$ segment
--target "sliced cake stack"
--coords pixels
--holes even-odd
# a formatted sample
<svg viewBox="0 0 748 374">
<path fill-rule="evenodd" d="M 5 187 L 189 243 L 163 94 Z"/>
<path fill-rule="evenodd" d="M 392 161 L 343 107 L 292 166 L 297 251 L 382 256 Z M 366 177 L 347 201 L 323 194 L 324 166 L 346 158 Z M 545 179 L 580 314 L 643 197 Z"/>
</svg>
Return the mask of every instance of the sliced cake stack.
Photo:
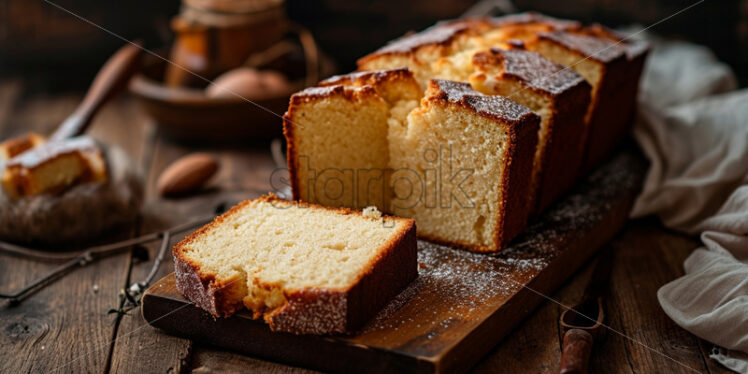
<svg viewBox="0 0 748 374">
<path fill-rule="evenodd" d="M 371 204 L 398 215 L 416 218 L 422 237 L 481 251 L 497 251 L 525 225 L 527 215 L 537 215 L 567 191 L 580 175 L 601 162 L 624 136 L 632 119 L 638 81 L 647 45 L 625 42 L 621 37 L 597 24 L 586 28 L 576 21 L 559 20 L 531 12 L 494 19 L 472 19 L 441 23 L 423 32 L 404 37 L 359 60 L 360 72 L 333 78 L 294 96 L 284 121 L 294 197 L 327 205 L 360 208 Z M 533 126 L 531 116 L 515 124 L 501 102 L 509 102 L 541 118 L 533 139 L 516 143 L 533 150 L 513 149 L 508 138 L 500 139 L 488 129 L 502 128 L 505 134 L 523 134 Z M 501 165 L 507 165 L 512 182 L 482 179 L 482 173 L 504 175 Z M 482 125 L 487 112 L 491 112 L 495 125 Z M 520 161 L 527 152 L 532 154 L 530 165 Z M 459 172 L 470 171 L 471 177 L 461 181 Z M 419 88 L 426 93 L 419 105 Z M 471 107 L 472 117 L 462 112 Z M 521 200 L 522 207 L 509 204 Z M 461 86 L 447 81 L 464 82 Z"/>
<path fill-rule="evenodd" d="M 478 251 L 495 251 L 501 248 L 523 228 L 530 212 L 525 198 L 530 186 L 539 118 L 526 107 L 499 96 L 488 96 L 473 90 L 469 84 L 433 79 L 420 103 L 416 100 L 422 92 L 413 76 L 406 70 L 387 70 L 334 77 L 322 83 L 325 87 L 305 90 L 293 96 L 284 124 L 288 145 L 288 154 L 294 197 L 326 205 L 359 207 L 373 204 L 387 212 L 417 219 L 419 235 L 437 241 L 457 245 Z M 328 113 L 333 105 L 336 118 L 332 121 Z M 367 92 L 367 99 L 359 99 L 362 92 Z M 377 139 L 384 131 L 387 137 Z"/>
<path fill-rule="evenodd" d="M 635 114 L 636 93 L 645 58 L 648 51 L 648 44 L 641 42 L 628 42 L 614 32 L 599 25 L 595 25 L 585 28 L 578 28 L 571 30 L 540 33 L 537 38 L 527 43 L 528 48 L 537 51 L 547 58 L 573 69 L 587 80 L 592 87 L 592 98 L 587 115 L 589 131 L 586 141 L 587 145 L 582 173 L 586 173 L 606 159 L 619 141 L 624 137 L 632 125 Z"/>
<path fill-rule="evenodd" d="M 635 115 L 635 102 L 639 79 L 648 49 L 647 43 L 628 40 L 601 25 L 584 26 L 575 21 L 561 20 L 534 13 L 524 13 L 499 18 L 462 20 L 438 24 L 420 33 L 404 37 L 359 60 L 359 70 L 388 69 L 405 66 L 412 69 L 423 86 L 429 78 L 438 77 L 468 81 L 471 70 L 471 58 L 475 53 L 488 48 L 522 48 L 538 52 L 544 57 L 576 72 L 591 85 L 591 98 L 586 116 L 586 127 L 580 135 L 585 146 L 584 160 L 578 174 L 584 174 L 604 160 L 628 131 Z M 462 61 L 461 65 L 443 66 L 448 59 Z"/>
<path fill-rule="evenodd" d="M 534 208 L 533 214 L 537 214 L 553 202 L 575 182 L 584 151 L 583 135 L 586 131 L 585 115 L 590 99 L 590 86 L 582 77 L 573 71 L 546 59 L 537 53 L 520 49 L 506 49 L 490 48 L 469 51 L 441 60 L 433 66 L 435 76 L 448 79 L 469 81 L 476 90 L 489 95 L 500 95 L 526 106 L 541 117 L 537 146 L 534 159 L 531 185 L 528 190 L 527 203 Z"/>
</svg>

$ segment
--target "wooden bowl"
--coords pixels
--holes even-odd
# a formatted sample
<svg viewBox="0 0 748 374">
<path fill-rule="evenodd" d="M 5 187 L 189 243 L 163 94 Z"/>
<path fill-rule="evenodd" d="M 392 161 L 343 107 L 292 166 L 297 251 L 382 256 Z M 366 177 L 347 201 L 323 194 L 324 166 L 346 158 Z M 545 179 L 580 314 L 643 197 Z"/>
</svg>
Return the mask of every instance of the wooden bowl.
<svg viewBox="0 0 748 374">
<path fill-rule="evenodd" d="M 144 64 L 142 73 L 135 76 L 130 84 L 130 90 L 138 99 L 142 106 L 164 134 L 180 140 L 206 142 L 243 140 L 252 137 L 262 137 L 277 136 L 282 133 L 282 115 L 287 109 L 289 98 L 292 93 L 302 89 L 304 85 L 303 81 L 292 83 L 290 91 L 280 96 L 247 98 L 250 102 L 237 97 L 221 98 L 208 97 L 203 90 L 196 89 L 167 87 L 162 83 L 166 62 L 152 56 Z"/>
</svg>

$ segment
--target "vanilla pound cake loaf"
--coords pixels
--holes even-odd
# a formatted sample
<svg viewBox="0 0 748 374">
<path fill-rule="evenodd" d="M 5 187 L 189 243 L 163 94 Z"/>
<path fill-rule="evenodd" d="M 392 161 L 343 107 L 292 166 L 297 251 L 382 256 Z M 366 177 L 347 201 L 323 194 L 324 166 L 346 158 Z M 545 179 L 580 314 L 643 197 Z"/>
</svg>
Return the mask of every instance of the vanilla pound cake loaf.
<svg viewBox="0 0 748 374">
<path fill-rule="evenodd" d="M 604 160 L 629 129 L 634 117 L 636 94 L 643 64 L 648 48 L 647 43 L 626 41 L 619 35 L 599 25 L 583 26 L 580 22 L 556 19 L 532 12 L 495 18 L 473 19 L 442 22 L 424 31 L 401 38 L 358 61 L 359 70 L 386 69 L 408 67 L 416 71 L 416 76 L 423 85 L 432 77 L 441 77 L 438 73 L 445 58 L 452 58 L 461 54 L 472 56 L 478 48 L 521 46 L 539 53 L 548 59 L 572 69 L 585 78 L 592 88 L 590 103 L 586 118 L 588 124 L 585 132 L 579 134 L 586 146 L 580 174 L 584 174 Z M 463 81 L 467 79 L 466 66 L 458 66 L 457 73 Z M 470 58 L 463 58 L 462 62 L 469 62 Z"/>
<path fill-rule="evenodd" d="M 371 164 L 362 164 L 360 154 L 372 155 L 389 152 L 377 160 L 387 160 L 387 198 L 382 201 L 384 210 L 400 216 L 415 218 L 418 223 L 418 234 L 425 238 L 477 251 L 497 251 L 504 247 L 525 225 L 532 206 L 527 200 L 531 182 L 539 119 L 527 108 L 502 97 L 484 95 L 471 89 L 469 84 L 439 80 L 431 82 L 425 97 L 419 102 L 411 99 L 421 95 L 419 86 L 412 76 L 399 70 L 358 73 L 337 77 L 321 83 L 331 93 L 370 89 L 377 94 L 364 97 L 348 108 L 343 100 L 334 106 L 339 114 L 344 108 L 347 117 L 331 120 L 328 106 L 314 105 L 304 110 L 292 100 L 285 125 L 288 147 L 288 158 L 294 195 L 306 199 L 304 192 L 330 183 L 311 180 L 304 169 L 303 162 L 320 166 L 322 160 L 348 160 L 350 170 L 369 170 Z M 387 132 L 384 145 L 366 138 L 360 142 L 361 134 L 369 134 L 367 128 L 376 128 L 379 135 L 384 128 Z M 379 116 L 386 111 L 381 101 L 389 102 L 389 112 L 373 121 L 364 107 L 378 105 Z M 344 134 L 357 142 L 355 146 L 349 146 L 337 137 L 324 134 Z M 305 137 L 311 137 L 320 142 L 313 149 L 305 144 Z M 302 91 L 298 97 L 308 97 L 307 91 Z M 306 148 L 310 157 L 300 157 Z"/>
<path fill-rule="evenodd" d="M 471 83 L 474 89 L 485 94 L 505 96 L 529 108 L 541 117 L 531 183 L 526 195 L 527 205 L 533 207 L 533 213 L 538 214 L 572 186 L 580 170 L 585 148 L 584 142 L 588 130 L 585 115 L 590 103 L 590 87 L 583 77 L 574 71 L 547 59 L 537 53 L 523 50 L 525 40 L 535 38 L 539 32 L 572 29 L 580 26 L 577 22 L 560 20 L 532 13 L 524 13 L 496 19 L 478 19 L 462 20 L 442 24 L 423 32 L 423 35 L 453 35 L 441 50 L 440 57 L 434 57 L 426 64 L 417 65 L 422 79 L 435 78 Z M 385 48 L 399 46 L 400 51 L 410 48 L 412 56 L 418 56 L 423 49 L 430 50 L 436 47 L 430 44 L 416 43 L 424 37 L 409 36 Z M 380 50 L 360 60 L 360 67 L 366 69 L 376 60 L 376 65 L 399 64 L 403 62 Z"/>
<path fill-rule="evenodd" d="M 511 44 L 504 42 L 501 48 L 480 48 L 469 49 L 435 60 L 430 66 L 430 71 L 423 70 L 420 76 L 466 82 L 470 82 L 474 89 L 485 94 L 505 96 L 529 108 L 541 117 L 537 148 L 535 154 L 531 186 L 528 190 L 527 204 L 534 207 L 534 213 L 538 214 L 574 184 L 580 169 L 585 149 L 587 126 L 585 115 L 590 103 L 590 86 L 581 75 L 534 52 L 522 50 L 522 43 Z M 536 22 L 522 24 L 505 22 L 508 26 L 504 36 L 520 36 L 519 29 L 539 30 L 550 29 L 544 22 L 552 22 L 543 18 L 533 17 L 515 17 L 513 22 Z M 498 35 L 493 35 L 494 40 L 498 40 Z"/>
<path fill-rule="evenodd" d="M 288 147 L 287 156 L 294 199 L 325 205 L 359 209 L 369 206 L 375 206 L 384 211 L 389 211 L 389 158 L 388 135 L 390 124 L 404 119 L 408 112 L 418 105 L 422 92 L 411 72 L 406 69 L 359 73 L 335 77 L 320 83 L 320 87 L 311 88 L 293 95 L 287 112 L 284 116 L 284 131 Z"/>
<path fill-rule="evenodd" d="M 409 219 L 384 217 L 372 207 L 363 213 L 346 209 L 331 209 L 309 204 L 280 200 L 272 194 L 258 199 L 243 202 L 188 236 L 173 248 L 175 267 L 176 287 L 186 298 L 216 317 L 227 317 L 245 306 L 257 319 L 262 318 L 272 330 L 301 334 L 335 334 L 355 331 L 378 312 L 383 306 L 417 276 L 415 222 Z"/>
<path fill-rule="evenodd" d="M 455 20 L 441 22 L 421 32 L 411 34 L 395 40 L 383 47 L 357 61 L 358 69 L 362 71 L 368 71 L 401 68 L 405 67 L 413 71 L 415 77 L 425 90 L 430 79 L 434 78 L 431 65 L 443 58 L 474 49 L 499 46 L 510 40 L 522 40 L 535 36 L 537 32 L 544 32 L 567 29 L 580 26 L 577 22 L 556 19 L 532 12 L 528 12 L 497 18 L 482 18 Z"/>
<path fill-rule="evenodd" d="M 380 207 L 398 215 L 417 218 L 420 235 L 426 238 L 479 251 L 498 251 L 524 226 L 528 212 L 538 214 L 568 189 L 579 176 L 601 161 L 624 135 L 633 115 L 633 105 L 646 46 L 627 43 L 613 32 L 596 25 L 586 27 L 575 21 L 560 20 L 532 13 L 503 17 L 442 22 L 420 33 L 409 35 L 395 41 L 358 61 L 359 73 L 321 83 L 329 90 L 360 90 L 371 87 L 378 70 L 409 69 L 420 87 L 427 90 L 426 97 L 404 117 L 414 104 L 394 106 L 381 89 L 372 90 L 390 106 L 386 126 L 376 126 L 378 132 L 387 131 L 388 162 L 390 196 L 382 199 Z M 460 179 L 454 172 L 490 170 L 507 158 L 516 164 L 520 154 L 531 154 L 527 181 L 523 178 L 526 163 L 509 168 L 512 182 L 500 183 L 501 202 L 493 205 L 496 192 L 485 186 L 496 181 L 480 173 L 479 181 Z M 471 213 L 455 208 L 454 201 L 471 202 L 476 190 L 467 191 L 464 186 L 480 189 L 491 197 Z M 319 135 L 321 157 L 347 158 L 348 148 L 339 149 Z M 490 129 L 503 127 L 508 130 L 520 128 L 516 148 L 508 147 Z M 289 167 L 294 175 L 301 158 L 295 152 L 298 141 L 286 134 L 289 145 Z M 360 154 L 381 153 L 383 143 L 359 142 L 356 148 Z M 514 113 L 500 113 L 508 108 L 507 101 L 527 111 L 523 120 L 508 120 Z M 304 178 L 292 177 L 295 196 L 301 196 L 311 183 Z M 579 52 L 596 43 L 603 44 L 593 57 L 579 56 Z M 307 117 L 312 121 L 328 114 L 308 111 Z M 499 144 L 500 156 L 482 147 Z M 291 117 L 300 107 L 292 102 L 287 117 Z M 349 121 L 339 121 L 337 126 L 344 132 Z M 490 117 L 504 125 L 487 126 Z M 529 137 L 524 129 L 533 127 L 537 133 Z M 449 160 L 446 175 L 442 169 L 444 160 Z M 535 127 L 530 117 L 541 120 Z M 437 97 L 462 99 L 440 101 Z M 444 175 L 450 178 L 431 181 Z M 483 151 L 483 159 L 475 156 Z"/>
<path fill-rule="evenodd" d="M 393 194 L 391 209 L 395 215 L 416 218 L 419 236 L 433 241 L 460 246 L 475 251 L 487 252 L 500 250 L 524 228 L 531 209 L 526 200 L 531 181 L 533 161 L 540 118 L 529 109 L 501 96 L 488 96 L 473 90 L 469 84 L 442 80 L 431 80 L 419 107 L 412 111 L 401 128 L 391 129 L 390 139 Z"/>
</svg>

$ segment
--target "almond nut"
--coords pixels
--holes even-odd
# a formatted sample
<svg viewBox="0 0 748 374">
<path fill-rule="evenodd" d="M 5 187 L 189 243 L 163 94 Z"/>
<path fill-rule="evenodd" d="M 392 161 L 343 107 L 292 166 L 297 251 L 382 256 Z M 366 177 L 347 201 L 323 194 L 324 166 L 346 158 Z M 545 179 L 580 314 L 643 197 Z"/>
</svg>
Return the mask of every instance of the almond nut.
<svg viewBox="0 0 748 374">
<path fill-rule="evenodd" d="M 183 195 L 197 190 L 204 186 L 207 182 L 219 169 L 219 161 L 213 156 L 206 153 L 196 153 L 182 157 L 174 162 L 165 169 L 158 178 L 157 185 L 157 189 L 160 195 L 167 196 Z"/>
</svg>

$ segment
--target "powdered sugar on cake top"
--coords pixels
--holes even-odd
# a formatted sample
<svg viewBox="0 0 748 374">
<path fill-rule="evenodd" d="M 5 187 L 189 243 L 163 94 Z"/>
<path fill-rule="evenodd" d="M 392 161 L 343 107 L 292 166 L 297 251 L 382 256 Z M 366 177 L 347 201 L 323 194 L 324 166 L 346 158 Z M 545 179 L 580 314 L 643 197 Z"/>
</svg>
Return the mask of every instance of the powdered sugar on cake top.
<svg viewBox="0 0 748 374">
<path fill-rule="evenodd" d="M 443 94 L 441 98 L 449 102 L 469 107 L 476 112 L 480 114 L 509 121 L 520 121 L 523 117 L 536 115 L 530 109 L 502 96 L 496 95 L 485 95 L 474 90 L 469 83 L 465 83 L 446 80 L 434 79 L 432 81 L 439 89 Z"/>
</svg>

